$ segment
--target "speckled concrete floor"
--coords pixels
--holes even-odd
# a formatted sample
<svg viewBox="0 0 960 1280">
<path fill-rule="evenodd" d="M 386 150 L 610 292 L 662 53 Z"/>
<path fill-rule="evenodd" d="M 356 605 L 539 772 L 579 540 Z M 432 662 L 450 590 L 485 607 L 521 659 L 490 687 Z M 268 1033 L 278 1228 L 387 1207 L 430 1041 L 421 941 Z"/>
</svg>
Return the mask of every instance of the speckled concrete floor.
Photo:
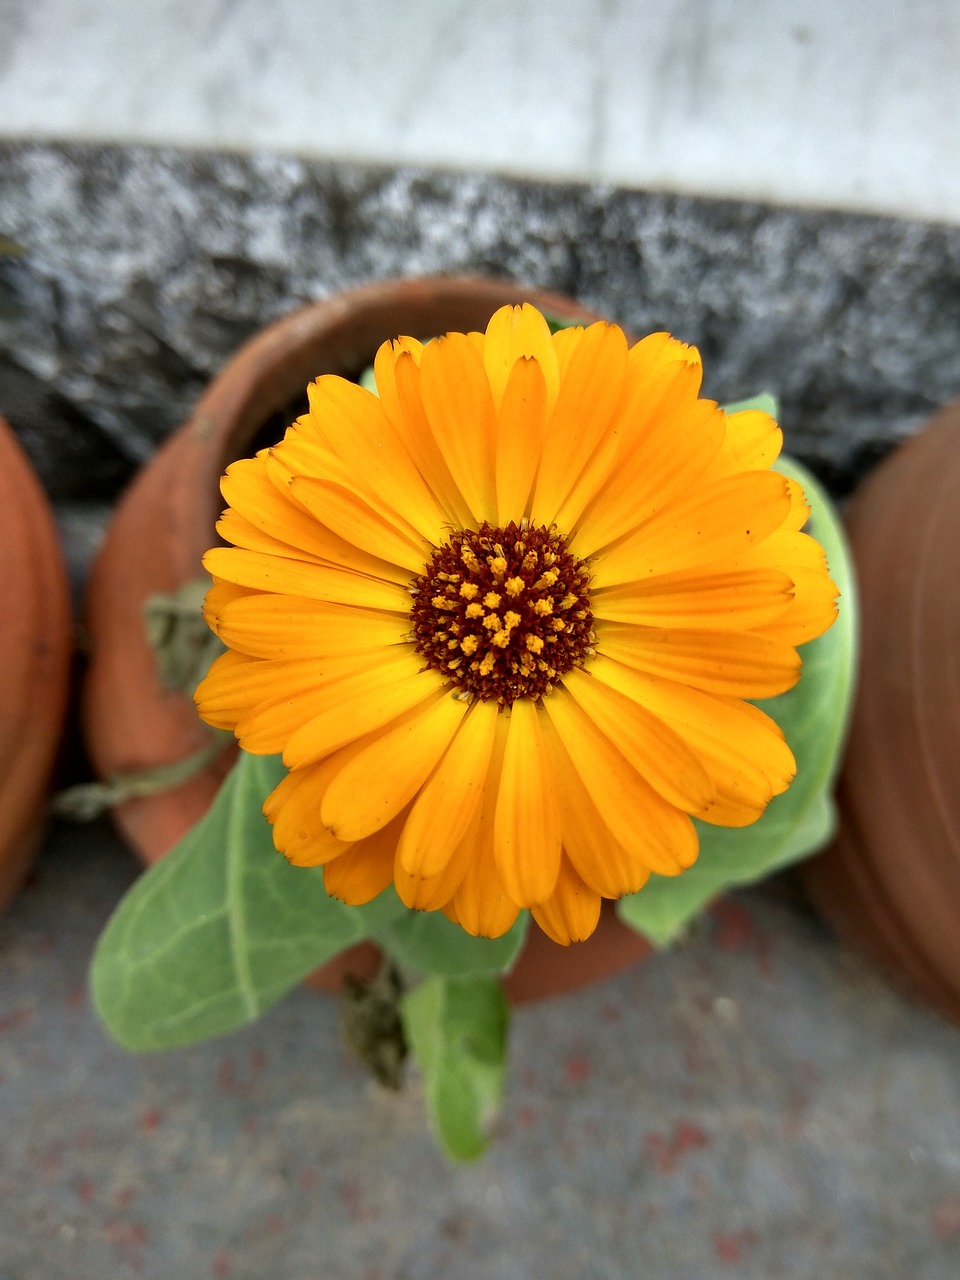
<svg viewBox="0 0 960 1280">
<path fill-rule="evenodd" d="M 216 1042 L 164 1056 L 130 1057 L 107 1041 L 89 1007 L 84 974 L 98 928 L 137 870 L 131 857 L 105 826 L 53 831 L 30 884 L 0 925 L 0 1280 L 202 1277 L 391 1280 L 465 1276 L 477 1280 L 654 1278 L 658 1280 L 826 1280 L 947 1280 L 960 1274 L 960 1031 L 897 995 L 835 944 L 783 884 L 734 897 L 713 912 L 687 945 L 592 989 L 521 1010 L 514 1017 L 508 1099 L 489 1154 L 473 1167 L 449 1167 L 426 1130 L 417 1078 L 399 1096 L 378 1091 L 339 1045 L 336 1000 L 298 989 L 257 1025 Z"/>
</svg>

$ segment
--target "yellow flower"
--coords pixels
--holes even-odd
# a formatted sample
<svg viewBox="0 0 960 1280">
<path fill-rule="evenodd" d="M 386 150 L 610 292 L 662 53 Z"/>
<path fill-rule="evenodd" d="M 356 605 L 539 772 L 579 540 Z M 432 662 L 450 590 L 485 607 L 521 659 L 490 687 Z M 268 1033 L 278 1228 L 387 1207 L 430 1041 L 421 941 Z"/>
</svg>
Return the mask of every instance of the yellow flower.
<svg viewBox="0 0 960 1280">
<path fill-rule="evenodd" d="M 499 936 L 525 907 L 549 936 L 561 943 L 585 939 L 596 927 L 601 900 L 638 891 L 651 873 L 678 875 L 698 857 L 693 816 L 724 826 L 749 825 L 793 778 L 795 762 L 776 724 L 748 701 L 789 690 L 800 674 L 796 645 L 822 633 L 835 617 L 835 593 L 820 545 L 800 531 L 809 513 L 798 486 L 771 469 L 782 440 L 775 422 L 759 410 L 729 414 L 698 395 L 702 368 L 696 351 L 659 332 L 630 347 L 618 326 L 601 323 L 551 334 L 540 312 L 527 305 L 497 311 L 484 333 L 450 334 L 424 345 L 407 337 L 381 346 L 374 365 L 379 397 L 336 376 L 321 376 L 309 389 L 309 409 L 274 447 L 229 467 L 221 485 L 228 507 L 217 529 L 231 546 L 210 550 L 204 563 L 214 579 L 204 613 L 228 648 L 196 692 L 200 713 L 210 724 L 233 729 L 245 751 L 282 754 L 289 773 L 264 804 L 277 848 L 297 866 L 322 865 L 327 892 L 353 905 L 368 901 L 393 882 L 408 907 L 444 912 L 471 934 Z"/>
</svg>

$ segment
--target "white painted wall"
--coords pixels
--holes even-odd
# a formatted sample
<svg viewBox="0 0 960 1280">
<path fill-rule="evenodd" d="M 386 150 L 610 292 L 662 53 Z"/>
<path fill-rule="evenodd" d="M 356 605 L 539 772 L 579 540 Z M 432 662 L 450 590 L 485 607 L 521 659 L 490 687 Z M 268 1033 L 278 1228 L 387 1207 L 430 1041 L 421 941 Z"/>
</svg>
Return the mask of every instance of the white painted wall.
<svg viewBox="0 0 960 1280">
<path fill-rule="evenodd" d="M 490 169 L 524 175 L 599 180 L 640 187 L 902 213 L 960 221 L 960 0 L 406 0 L 0 0 L 0 134 L 175 143 L 203 147 L 277 148 L 322 157 Z"/>
</svg>

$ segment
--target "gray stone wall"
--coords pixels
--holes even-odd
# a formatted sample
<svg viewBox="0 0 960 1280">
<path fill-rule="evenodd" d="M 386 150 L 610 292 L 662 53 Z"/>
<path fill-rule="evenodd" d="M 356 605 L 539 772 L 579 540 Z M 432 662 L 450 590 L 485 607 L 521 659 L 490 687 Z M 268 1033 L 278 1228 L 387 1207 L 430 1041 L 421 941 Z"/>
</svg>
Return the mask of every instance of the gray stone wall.
<svg viewBox="0 0 960 1280">
<path fill-rule="evenodd" d="M 914 428 L 933 407 L 960 392 L 960 228 L 882 218 L 676 197 L 595 186 L 530 183 L 496 176 L 320 163 L 283 155 L 193 153 L 162 149 L 5 142 L 0 144 L 0 410 L 17 429 L 54 499 L 64 504 L 110 501 L 133 471 L 185 416 L 204 384 L 254 330 L 305 301 L 378 277 L 471 271 L 561 289 L 639 333 L 663 327 L 702 349 L 707 393 L 724 401 L 770 389 L 780 396 L 788 447 L 841 495 L 891 444 Z"/>
</svg>

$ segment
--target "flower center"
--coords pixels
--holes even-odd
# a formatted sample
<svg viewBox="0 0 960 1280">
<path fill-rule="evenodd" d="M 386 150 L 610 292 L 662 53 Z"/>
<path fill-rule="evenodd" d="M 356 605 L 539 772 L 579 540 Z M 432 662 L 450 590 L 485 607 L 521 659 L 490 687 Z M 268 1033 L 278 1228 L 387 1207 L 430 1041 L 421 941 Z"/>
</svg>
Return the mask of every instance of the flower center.
<svg viewBox="0 0 960 1280">
<path fill-rule="evenodd" d="M 566 549 L 565 540 L 556 529 L 511 522 L 504 528 L 493 528 L 485 521 L 478 530 L 454 532 L 412 584 L 414 602 L 411 613 L 416 651 L 425 657 L 427 665 L 451 679 L 464 697 L 494 699 L 506 707 L 521 697 L 540 699 L 573 667 L 580 666 L 593 652 L 594 635 L 586 566 Z"/>
</svg>

